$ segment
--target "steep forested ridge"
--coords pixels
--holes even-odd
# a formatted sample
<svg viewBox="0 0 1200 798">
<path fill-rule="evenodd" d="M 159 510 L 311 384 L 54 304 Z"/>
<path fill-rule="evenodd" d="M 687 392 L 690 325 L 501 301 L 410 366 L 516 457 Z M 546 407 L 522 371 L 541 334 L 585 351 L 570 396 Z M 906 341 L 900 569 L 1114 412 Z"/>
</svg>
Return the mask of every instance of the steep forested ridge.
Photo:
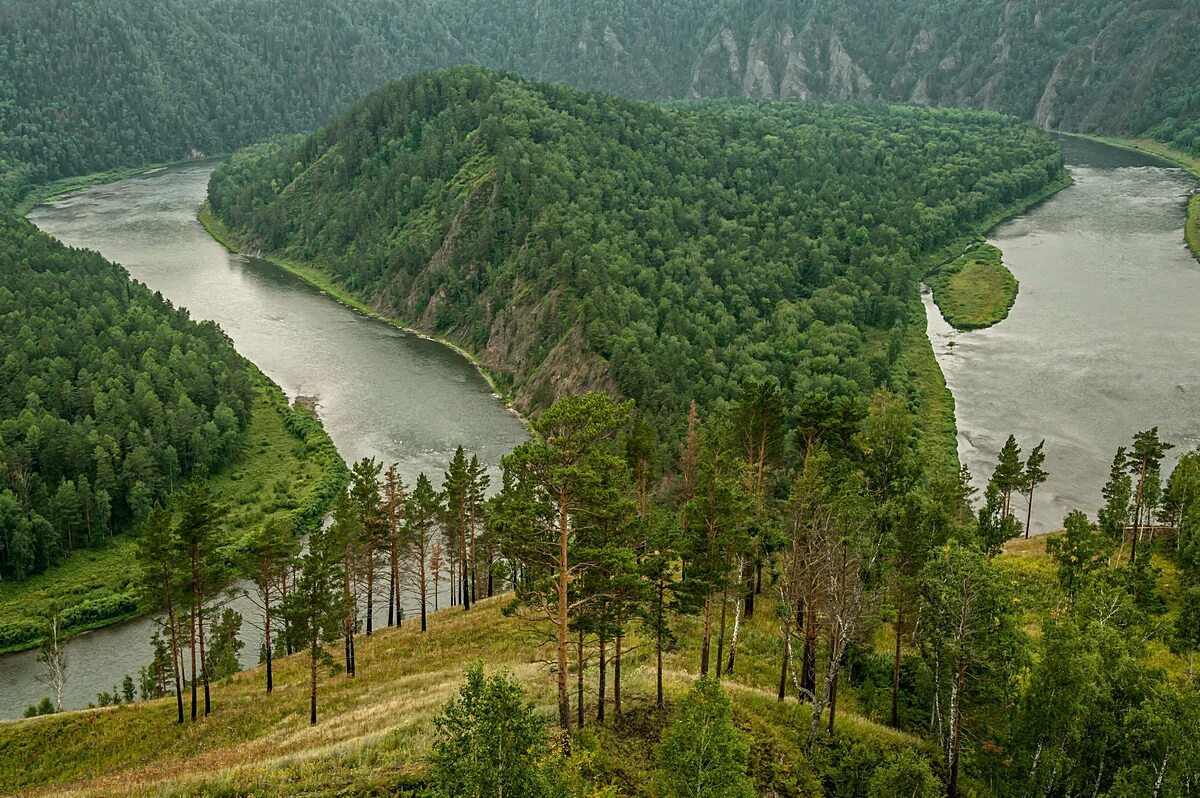
<svg viewBox="0 0 1200 798">
<path fill-rule="evenodd" d="M 745 378 L 772 376 L 795 397 L 814 391 L 853 396 L 886 382 L 906 391 L 899 335 L 883 340 L 920 312 L 916 288 L 921 256 L 970 231 L 1004 207 L 1042 190 L 1062 174 L 1061 155 L 1052 141 L 1008 117 L 988 113 L 894 107 L 787 103 L 653 106 L 464 67 L 389 84 L 321 132 L 250 148 L 217 170 L 210 183 L 211 208 L 245 247 L 316 266 L 340 286 L 386 313 L 463 344 L 512 387 L 522 409 L 544 408 L 552 398 L 588 388 L 615 388 L 654 417 L 680 416 L 691 398 L 706 404 L 731 395 Z"/>
<path fill-rule="evenodd" d="M 791 2 L 546 0 L 316 0 L 232 2 L 225 0 L 46 0 L 36 3 L 0 1 L 0 203 L 26 185 L 97 170 L 225 152 L 279 132 L 308 130 L 326 121 L 387 79 L 429 69 L 473 63 L 642 99 L 704 97 L 883 99 L 1001 110 L 1044 125 L 1088 132 L 1149 133 L 1193 152 L 1200 151 L 1200 89 L 1188 67 L 1200 61 L 1200 8 L 1191 0 L 897 0 L 795 0 Z"/>
<path fill-rule="evenodd" d="M 232 456 L 250 412 L 254 374 L 216 325 L 196 322 L 95 253 L 65 248 L 25 222 L 0 213 L 0 258 L 4 275 L 0 290 L 0 340 L 5 344 L 0 366 L 0 579 L 19 578 L 45 570 L 76 548 L 105 545 L 113 535 L 143 517 L 154 503 L 197 469 L 212 469 Z"/>
</svg>

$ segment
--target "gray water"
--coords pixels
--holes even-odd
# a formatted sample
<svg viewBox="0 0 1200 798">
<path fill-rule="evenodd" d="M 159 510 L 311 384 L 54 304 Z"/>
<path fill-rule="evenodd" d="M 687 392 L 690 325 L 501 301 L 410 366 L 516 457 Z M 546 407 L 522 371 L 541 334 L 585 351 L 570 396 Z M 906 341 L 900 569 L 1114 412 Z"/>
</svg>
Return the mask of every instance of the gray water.
<svg viewBox="0 0 1200 798">
<path fill-rule="evenodd" d="M 962 333 L 951 330 L 927 295 L 926 302 L 929 336 L 956 403 L 959 454 L 981 490 L 992 472 L 999 451 L 1010 432 L 1025 452 L 1045 438 L 1049 479 L 1035 494 L 1032 531 L 1060 530 L 1066 513 L 1078 508 L 1094 516 L 1115 450 L 1136 432 L 1157 425 L 1163 438 L 1178 445 L 1171 459 L 1200 443 L 1200 267 L 1182 242 L 1187 197 L 1197 184 L 1187 173 L 1133 153 L 1078 140 L 1063 139 L 1064 150 L 1075 185 L 993 231 L 989 240 L 1003 251 L 1005 261 L 1020 283 L 1019 295 L 1008 319 L 989 329 Z"/>
<path fill-rule="evenodd" d="M 316 396 L 320 418 L 346 462 L 372 456 L 387 464 L 396 463 L 407 484 L 424 470 L 437 485 L 456 447 L 461 444 L 488 466 L 496 485 L 500 458 L 528 437 L 521 422 L 510 413 L 471 364 L 444 345 L 407 333 L 344 306 L 291 275 L 263 261 L 229 254 L 195 220 L 213 163 L 164 170 L 88 190 L 36 207 L 29 217 L 37 226 L 69 245 L 90 248 L 125 266 L 133 276 L 200 319 L 214 319 L 232 339 L 239 352 L 254 362 L 291 397 Z M 144 618 L 81 635 L 67 644 L 68 678 L 63 706 L 76 709 L 96 700 L 98 691 L 109 690 L 150 660 L 154 619 Z M 34 651 L 0 657 L 0 719 L 16 717 L 48 692 L 33 680 L 38 670 Z M 256 665 L 262 635 L 250 625 L 262 614 L 244 597 L 232 605 L 245 616 L 243 665 Z M 376 624 L 386 620 L 385 605 L 377 610 Z"/>
</svg>

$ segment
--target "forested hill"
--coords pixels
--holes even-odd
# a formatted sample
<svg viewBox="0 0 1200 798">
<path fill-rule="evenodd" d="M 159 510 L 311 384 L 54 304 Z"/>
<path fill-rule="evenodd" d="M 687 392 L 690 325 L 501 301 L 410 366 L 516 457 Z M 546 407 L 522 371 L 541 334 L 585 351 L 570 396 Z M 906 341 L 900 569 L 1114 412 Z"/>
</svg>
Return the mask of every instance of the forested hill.
<svg viewBox="0 0 1200 798">
<path fill-rule="evenodd" d="M 19 580 L 58 563 L 74 550 L 101 547 L 146 516 L 152 505 L 198 469 L 214 469 L 235 454 L 251 410 L 255 374 L 215 324 L 197 324 L 140 283 L 131 282 L 123 269 L 88 251 L 67 249 L 26 222 L 0 213 L 0 340 L 5 344 L 0 363 L 0 581 Z M 12 641 L 0 624 L 0 646 Z"/>
<path fill-rule="evenodd" d="M 1152 134 L 1200 153 L 1200 88 L 1190 67 L 1200 61 L 1200 5 L 1189 0 L 756 0 L 660 0 L 651 4 L 620 0 L 141 0 L 0 0 L 0 205 L 26 185 L 104 169 L 227 152 L 279 132 L 308 130 L 327 121 L 389 78 L 470 62 L 604 92 L 646 99 L 705 97 L 881 99 L 1000 110 L 1040 124 L 1088 132 Z"/>
<path fill-rule="evenodd" d="M 999 210 L 1041 191 L 1062 176 L 1061 153 L 1049 138 L 1009 118 L 991 113 L 897 107 L 798 103 L 648 105 L 492 73 L 474 66 L 397 81 L 375 93 L 323 131 L 249 148 L 217 170 L 209 184 L 212 210 L 242 246 L 322 271 L 339 287 L 423 330 L 450 337 L 476 353 L 513 390 L 522 409 L 545 407 L 554 397 L 593 388 L 616 388 L 656 419 L 681 418 L 691 398 L 705 404 L 733 395 L 742 379 L 772 376 L 795 398 L 815 391 L 851 398 L 884 382 L 903 393 L 909 387 L 900 356 L 904 324 L 921 316 L 916 287 L 923 255 L 979 227 Z"/>
</svg>

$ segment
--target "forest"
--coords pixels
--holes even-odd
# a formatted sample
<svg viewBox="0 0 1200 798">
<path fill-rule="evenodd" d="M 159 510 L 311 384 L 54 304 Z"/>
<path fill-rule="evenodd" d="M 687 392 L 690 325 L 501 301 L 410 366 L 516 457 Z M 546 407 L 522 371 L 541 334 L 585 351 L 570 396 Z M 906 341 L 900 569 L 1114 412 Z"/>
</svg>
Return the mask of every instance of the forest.
<svg viewBox="0 0 1200 798">
<path fill-rule="evenodd" d="M 124 270 L 93 253 L 65 248 L 25 222 L 0 215 L 0 258 L 5 264 L 5 280 L 0 289 L 0 336 L 6 343 L 0 381 L 0 578 L 17 580 L 42 571 L 80 547 L 101 547 L 116 533 L 142 522 L 152 506 L 191 475 L 215 470 L 232 456 L 251 409 L 254 373 L 215 324 L 197 324 L 141 284 L 131 282 Z"/>
<path fill-rule="evenodd" d="M 1199 9 L 1189 0 L 1016 0 L 742 2 L 678 0 L 660 2 L 507 0 L 500 4 L 468 0 L 312 0 L 230 3 L 213 0 L 125 0 L 117 2 L 3 0 L 0 4 L 0 204 L 6 204 L 30 185 L 102 170 L 226 153 L 276 133 L 306 131 L 324 123 L 391 78 L 469 62 L 593 90 L 652 100 L 686 98 L 875 99 L 998 110 L 1050 127 L 1093 133 L 1153 136 L 1192 153 L 1200 152 L 1200 92 L 1185 65 L 1200 62 Z"/>
<path fill-rule="evenodd" d="M 817 391 L 853 403 L 882 383 L 911 398 L 913 388 L 901 356 L 908 323 L 924 326 L 916 286 L 931 257 L 1062 179 L 1062 155 L 1055 142 L 1010 118 L 990 113 L 900 107 L 796 103 L 648 105 L 463 67 L 397 82 L 375 93 L 331 125 L 306 138 L 287 137 L 241 151 L 211 176 L 210 210 L 243 249 L 315 269 L 351 295 L 419 329 L 447 337 L 475 353 L 522 410 L 541 410 L 566 393 L 603 388 L 633 399 L 656 424 L 684 413 L 692 399 L 706 406 L 730 397 L 745 378 L 774 377 L 792 400 Z"/>
<path fill-rule="evenodd" d="M 45 730 L 77 730 L 77 714 L 57 715 L 47 698 L 39 725 L 0 729 L 0 774 L 19 787 L 63 786 L 129 767 L 143 790 L 206 796 L 221 783 L 291 794 L 630 796 L 1054 796 L 1188 796 L 1200 778 L 1200 694 L 1195 671 L 1200 633 L 1200 452 L 1184 452 L 1168 467 L 1172 445 L 1150 428 L 1117 450 L 1096 518 L 1073 510 L 1058 534 L 1022 541 L 1036 492 L 1046 479 L 1044 443 L 1023 447 L 1010 436 L 980 497 L 974 497 L 969 473 L 949 480 L 922 471 L 916 428 L 902 398 L 882 388 L 850 415 L 816 394 L 790 413 L 783 391 L 770 379 L 745 382 L 725 410 L 688 409 L 678 447 L 666 447 L 633 403 L 594 393 L 561 398 L 534 422 L 536 437 L 504 458 L 500 488 L 491 494 L 475 459 L 459 448 L 441 476 L 422 474 L 410 485 L 376 460 L 359 460 L 327 526 L 315 529 L 301 552 L 283 526 L 267 524 L 242 549 L 262 614 L 245 620 L 221 606 L 210 533 L 221 510 L 199 483 L 186 486 L 174 512 L 154 509 L 139 538 L 138 580 L 167 610 L 153 663 L 97 701 L 116 710 L 92 716 L 91 732 L 145 741 L 98 752 L 69 732 L 49 749 Z M 314 766 L 224 765 L 224 774 L 156 766 L 182 754 L 223 757 L 226 746 L 254 745 L 270 759 L 282 728 L 289 762 L 300 744 Z M 234 677 L 228 663 L 244 620 L 268 631 L 257 670 Z M 303 725 L 353 743 L 354 753 L 328 754 L 328 737 L 305 738 Z M 46 643 L 41 660 L 49 672 L 70 678 L 57 648 Z M 353 731 L 378 726 L 381 711 L 399 711 L 387 736 Z M 404 595 L 417 600 L 417 613 L 393 612 Z M 387 621 L 372 627 L 372 608 L 387 605 Z"/>
</svg>

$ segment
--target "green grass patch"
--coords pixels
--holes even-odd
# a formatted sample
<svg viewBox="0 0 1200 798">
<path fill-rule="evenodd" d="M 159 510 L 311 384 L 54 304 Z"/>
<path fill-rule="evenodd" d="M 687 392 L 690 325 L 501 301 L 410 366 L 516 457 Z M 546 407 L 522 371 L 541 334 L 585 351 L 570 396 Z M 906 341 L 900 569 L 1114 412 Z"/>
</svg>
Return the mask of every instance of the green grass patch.
<svg viewBox="0 0 1200 798">
<path fill-rule="evenodd" d="M 1003 263 L 1001 250 L 982 240 L 958 258 L 942 266 L 927 277 L 935 301 L 947 322 L 959 330 L 983 329 L 992 326 L 1006 318 L 1016 300 L 1019 288 L 1019 283 Z"/>
<path fill-rule="evenodd" d="M 345 480 L 345 467 L 324 430 L 308 411 L 290 408 L 280 390 L 264 378 L 260 383 L 239 454 L 211 477 L 210 484 L 221 501 L 230 509 L 225 527 L 230 545 L 261 527 L 270 518 L 288 514 L 300 532 L 318 521 Z M 47 615 L 59 611 L 68 636 L 122 621 L 149 612 L 136 586 L 136 541 L 131 531 L 124 531 L 100 548 L 77 551 L 52 569 L 21 582 L 0 582 L 0 654 L 27 649 L 38 645 Z"/>
</svg>

